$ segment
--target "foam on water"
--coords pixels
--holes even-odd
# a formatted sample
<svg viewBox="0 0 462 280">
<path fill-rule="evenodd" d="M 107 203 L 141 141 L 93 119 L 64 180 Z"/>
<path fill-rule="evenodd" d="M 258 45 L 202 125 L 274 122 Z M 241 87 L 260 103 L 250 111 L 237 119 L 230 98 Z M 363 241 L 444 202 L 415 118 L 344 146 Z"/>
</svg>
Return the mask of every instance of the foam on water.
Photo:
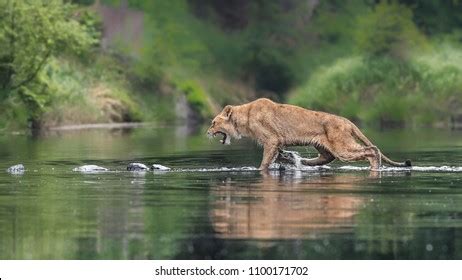
<svg viewBox="0 0 462 280">
<path fill-rule="evenodd" d="M 401 167 L 395 167 L 383 166 L 377 171 L 386 172 L 407 172 L 411 171 L 422 172 L 462 172 L 462 167 L 456 166 L 423 166 Z M 347 166 L 341 166 L 337 169 L 344 170 L 357 171 L 370 170 L 370 167 L 362 166 L 363 167 L 346 165 Z"/>
<path fill-rule="evenodd" d="M 286 160 L 289 159 L 293 163 L 276 163 L 271 166 L 274 168 L 282 167 L 287 170 L 315 171 L 336 169 L 338 170 L 357 171 L 361 171 L 370 170 L 370 166 L 356 166 L 348 165 L 336 167 L 325 166 L 306 166 L 301 163 L 302 159 L 303 159 L 298 152 L 292 151 L 283 151 Z M 407 172 L 411 171 L 424 172 L 462 172 L 462 166 L 423 166 L 401 167 L 395 167 L 383 166 L 377 171 L 384 172 Z"/>
<path fill-rule="evenodd" d="M 314 172 L 319 171 L 331 171 L 335 170 L 348 171 L 367 171 L 371 168 L 367 166 L 357 166 L 349 165 L 333 167 L 325 165 L 321 166 L 304 166 L 298 167 L 294 165 L 282 164 L 284 165 L 275 163 L 270 166 L 270 170 L 277 170 L 300 171 L 310 171 Z M 382 172 L 411 172 L 409 171 L 418 172 L 462 172 L 462 167 L 452 166 L 414 166 L 410 168 L 392 167 L 383 166 L 377 171 Z M 171 171 L 179 172 L 235 172 L 258 171 L 258 168 L 245 166 L 243 167 L 225 167 L 209 168 L 187 169 L 175 169 Z"/>
<path fill-rule="evenodd" d="M 462 167 L 454 166 L 414 166 L 409 169 L 413 171 L 430 172 L 462 172 Z M 392 171 L 396 170 L 400 170 L 400 168 L 394 167 L 385 167 L 386 170 L 390 170 Z"/>
<path fill-rule="evenodd" d="M 334 167 L 325 165 L 321 166 L 300 166 L 285 164 L 273 163 L 269 169 L 272 170 L 301 171 L 313 172 L 328 171 L 333 171 L 337 170 L 342 171 L 366 171 L 370 170 L 370 166 L 355 166 L 351 165 L 335 166 Z M 382 172 L 447 172 L 449 173 L 462 172 L 462 167 L 456 166 L 416 166 L 404 168 L 402 167 L 393 167 L 383 166 L 377 171 Z M 178 172 L 241 172 L 258 171 L 258 167 L 244 166 L 242 167 L 226 167 L 204 168 L 184 168 L 172 169 L 161 173 Z M 72 171 L 78 171 L 82 173 L 116 173 L 123 172 L 126 170 L 97 170 L 76 168 Z M 150 172 L 158 173 L 156 169 Z"/>
</svg>

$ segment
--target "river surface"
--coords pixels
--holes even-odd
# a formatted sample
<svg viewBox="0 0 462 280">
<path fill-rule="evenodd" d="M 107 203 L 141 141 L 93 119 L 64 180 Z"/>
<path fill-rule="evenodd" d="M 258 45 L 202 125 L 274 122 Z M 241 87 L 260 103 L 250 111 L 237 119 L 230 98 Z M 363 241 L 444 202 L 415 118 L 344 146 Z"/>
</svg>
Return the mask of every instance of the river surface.
<svg viewBox="0 0 462 280">
<path fill-rule="evenodd" d="M 239 140 L 227 146 L 206 138 L 204 127 L 195 130 L 179 127 L 150 127 L 127 129 L 66 131 L 35 137 L 24 135 L 0 135 L 0 259 L 462 259 L 462 132 L 439 130 L 408 131 L 404 130 L 382 131 L 366 130 L 366 134 L 390 157 L 396 160 L 411 159 L 416 167 L 412 170 L 387 170 L 372 174 L 365 163 L 350 164 L 335 162 L 328 168 L 300 170 L 273 171 L 266 175 L 254 170 L 261 160 L 261 149 L 251 141 Z M 166 165 L 173 169 L 168 172 L 127 172 L 126 167 L 129 162 Z M 85 164 L 94 164 L 108 168 L 109 172 L 85 174 L 71 170 Z M 5 169 L 20 162 L 27 168 L 24 174 L 8 174 Z M 312 149 L 298 148 L 304 156 L 315 156 Z"/>
</svg>

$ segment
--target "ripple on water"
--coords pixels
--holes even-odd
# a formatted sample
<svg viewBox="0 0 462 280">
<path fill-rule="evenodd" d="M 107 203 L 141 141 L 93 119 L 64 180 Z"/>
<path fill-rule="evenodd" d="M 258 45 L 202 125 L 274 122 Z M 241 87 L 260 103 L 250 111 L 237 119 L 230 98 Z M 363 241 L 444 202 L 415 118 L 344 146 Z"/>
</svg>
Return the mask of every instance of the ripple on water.
<svg viewBox="0 0 462 280">
<path fill-rule="evenodd" d="M 300 166 L 285 164 L 276 164 L 278 163 L 270 165 L 270 170 L 304 171 L 332 171 L 336 170 L 347 171 L 367 171 L 371 168 L 367 166 L 358 166 L 348 165 L 332 167 L 327 165 L 319 166 Z M 451 173 L 462 172 L 462 167 L 454 166 L 415 166 L 408 168 L 383 166 L 377 171 L 382 172 L 408 172 L 412 171 L 419 172 L 449 172 Z M 241 172 L 258 171 L 258 168 L 249 166 L 245 166 L 241 167 L 223 167 L 201 168 L 187 168 L 185 169 L 181 168 L 168 170 L 171 172 Z M 109 170 L 104 168 L 89 168 L 83 167 L 74 168 L 73 171 L 84 173 L 94 173 L 109 172 Z M 118 172 L 116 170 L 112 172 Z M 119 171 L 122 172 L 125 170 Z"/>
<path fill-rule="evenodd" d="M 382 166 L 379 171 L 386 172 L 407 172 L 411 171 L 424 172 L 462 172 L 462 167 L 454 166 L 415 166 L 403 168 L 404 167 L 394 167 Z M 369 170 L 370 168 L 371 167 L 366 167 L 352 166 L 346 165 L 348 166 L 342 166 L 338 167 L 338 169 L 343 170 L 358 171 L 365 170 Z"/>
</svg>

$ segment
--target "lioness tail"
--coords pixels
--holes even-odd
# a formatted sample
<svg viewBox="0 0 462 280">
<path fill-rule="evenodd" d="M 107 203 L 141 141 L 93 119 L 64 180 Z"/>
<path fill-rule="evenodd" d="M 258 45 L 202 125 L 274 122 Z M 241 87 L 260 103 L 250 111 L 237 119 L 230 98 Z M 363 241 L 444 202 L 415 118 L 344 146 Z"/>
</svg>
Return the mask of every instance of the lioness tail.
<svg viewBox="0 0 462 280">
<path fill-rule="evenodd" d="M 405 160 L 406 161 L 402 163 L 396 162 L 390 159 L 381 153 L 381 157 L 383 161 L 393 166 L 400 167 L 411 167 L 412 165 L 411 161 L 409 159 Z"/>
<path fill-rule="evenodd" d="M 355 137 L 357 138 L 367 146 L 374 147 L 380 154 L 382 160 L 387 163 L 393 166 L 398 167 L 411 167 L 412 165 L 411 161 L 409 159 L 405 160 L 406 161 L 402 163 L 396 162 L 392 160 L 387 157 L 376 148 L 376 146 L 372 144 L 372 142 L 360 131 L 358 127 L 352 123 L 353 132 Z"/>
</svg>

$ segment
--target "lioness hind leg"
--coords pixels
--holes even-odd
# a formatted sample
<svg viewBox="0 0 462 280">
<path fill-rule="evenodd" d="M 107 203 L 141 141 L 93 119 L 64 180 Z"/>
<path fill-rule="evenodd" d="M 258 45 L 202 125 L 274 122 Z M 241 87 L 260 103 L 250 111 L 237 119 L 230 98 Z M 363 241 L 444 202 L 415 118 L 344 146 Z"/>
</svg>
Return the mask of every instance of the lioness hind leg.
<svg viewBox="0 0 462 280">
<path fill-rule="evenodd" d="M 319 152 L 318 157 L 314 158 L 306 158 L 298 157 L 300 158 L 300 162 L 302 165 L 311 166 L 318 166 L 327 164 L 335 160 L 335 157 L 328 151 L 325 148 L 321 147 L 315 147 L 318 151 Z M 294 157 L 294 152 L 285 151 L 281 149 L 278 149 L 278 154 L 276 160 L 277 162 L 295 165 L 297 164 L 297 160 L 295 155 Z"/>
<path fill-rule="evenodd" d="M 359 145 L 355 145 L 352 147 L 348 147 L 336 145 L 332 152 L 335 157 L 342 161 L 347 162 L 366 160 L 368 160 L 371 166 L 371 170 L 378 170 L 380 166 L 380 154 L 375 147 L 362 147 Z"/>
<path fill-rule="evenodd" d="M 332 155 L 331 154 L 327 156 L 328 155 L 318 154 L 320 155 L 316 158 L 312 158 L 310 159 L 302 158 L 301 160 L 302 165 L 313 166 L 325 165 L 335 160 L 335 157 Z"/>
<path fill-rule="evenodd" d="M 382 164 L 381 159 L 381 154 L 379 149 L 375 146 L 369 146 L 364 148 L 364 150 L 368 153 L 367 158 L 369 160 L 372 169 L 379 169 Z"/>
<path fill-rule="evenodd" d="M 319 147 L 314 147 L 318 150 L 319 154 L 317 158 L 305 159 L 306 158 L 301 159 L 301 163 L 304 165 L 311 166 L 315 166 L 324 165 L 329 163 L 336 159 L 335 158 L 329 151 L 328 152 L 325 148 Z"/>
</svg>

